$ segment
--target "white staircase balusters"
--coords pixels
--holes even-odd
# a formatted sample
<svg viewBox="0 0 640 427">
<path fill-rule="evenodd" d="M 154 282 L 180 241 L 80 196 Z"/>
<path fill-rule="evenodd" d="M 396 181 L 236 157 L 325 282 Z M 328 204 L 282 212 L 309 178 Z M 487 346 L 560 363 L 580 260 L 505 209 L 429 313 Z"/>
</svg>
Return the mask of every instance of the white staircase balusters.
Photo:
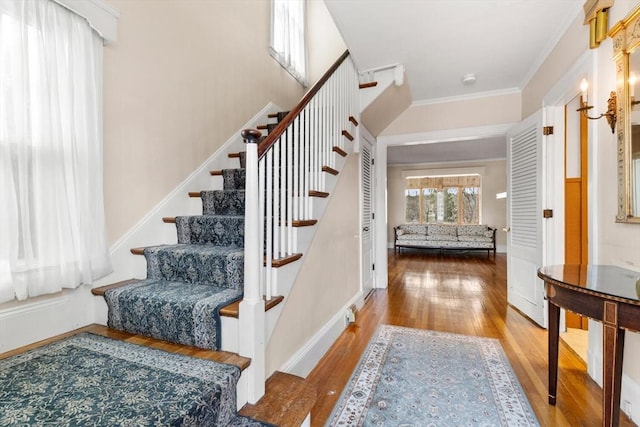
<svg viewBox="0 0 640 427">
<path fill-rule="evenodd" d="M 245 256 L 245 295 L 240 307 L 239 330 L 240 354 L 252 358 L 249 374 L 249 402 L 256 401 L 264 391 L 264 371 L 265 351 L 268 340 L 264 333 L 264 311 L 260 317 L 257 312 L 259 295 L 264 310 L 263 296 L 269 301 L 278 290 L 275 269 L 283 259 L 296 255 L 298 244 L 296 228 L 300 221 L 319 219 L 314 217 L 314 206 L 310 191 L 325 192 L 325 175 L 322 171 L 323 166 L 336 167 L 334 147 L 345 148 L 341 131 L 350 128 L 349 116 L 359 117 L 358 100 L 358 73 L 346 52 L 327 73 L 303 98 L 299 105 L 291 111 L 259 145 L 247 143 L 246 175 Z M 245 130 L 242 137 L 255 139 L 257 131 Z M 254 357 L 259 357 L 257 369 L 251 370 L 254 364 Z"/>
</svg>

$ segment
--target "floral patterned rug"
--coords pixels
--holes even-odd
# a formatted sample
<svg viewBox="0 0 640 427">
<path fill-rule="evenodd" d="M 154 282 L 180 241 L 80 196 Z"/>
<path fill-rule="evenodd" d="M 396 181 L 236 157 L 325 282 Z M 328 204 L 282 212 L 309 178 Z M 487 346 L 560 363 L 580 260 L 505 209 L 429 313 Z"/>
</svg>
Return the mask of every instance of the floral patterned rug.
<svg viewBox="0 0 640 427">
<path fill-rule="evenodd" d="M 83 333 L 0 361 L 0 426 L 225 426 L 229 425 L 254 427 L 268 425 L 243 417 L 236 417 L 236 384 L 240 374 L 239 367 L 180 355 L 87 333 Z"/>
<path fill-rule="evenodd" d="M 386 325 L 381 325 L 369 344 L 326 425 L 329 426 L 539 426 L 538 421 L 510 365 L 498 340 Z"/>
</svg>

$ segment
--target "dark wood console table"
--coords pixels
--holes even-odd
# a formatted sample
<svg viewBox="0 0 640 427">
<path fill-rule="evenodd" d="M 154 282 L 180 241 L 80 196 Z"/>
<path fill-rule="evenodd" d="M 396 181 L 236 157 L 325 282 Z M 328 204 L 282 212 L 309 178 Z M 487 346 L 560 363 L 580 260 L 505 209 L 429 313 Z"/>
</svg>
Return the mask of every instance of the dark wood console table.
<svg viewBox="0 0 640 427">
<path fill-rule="evenodd" d="M 596 265 L 558 265 L 543 267 L 538 270 L 538 275 L 545 283 L 546 293 L 548 301 L 549 327 L 548 339 L 549 365 L 549 403 L 555 406 L 557 389 L 559 322 L 561 307 L 603 323 L 603 426 L 617 426 L 619 421 L 622 368 L 625 330 L 640 331 L 640 289 L 636 289 L 636 283 L 640 278 L 640 273 L 614 266 Z"/>
</svg>

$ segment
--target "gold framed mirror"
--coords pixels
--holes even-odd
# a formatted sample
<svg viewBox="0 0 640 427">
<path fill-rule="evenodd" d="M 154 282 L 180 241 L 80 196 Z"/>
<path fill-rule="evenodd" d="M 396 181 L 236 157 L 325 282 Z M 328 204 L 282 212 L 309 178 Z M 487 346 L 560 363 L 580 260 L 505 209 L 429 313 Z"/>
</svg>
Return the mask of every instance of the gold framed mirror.
<svg viewBox="0 0 640 427">
<path fill-rule="evenodd" d="M 617 81 L 616 85 L 618 104 L 617 121 L 617 161 L 618 195 L 616 222 L 633 223 L 640 223 L 640 5 L 624 19 L 617 23 L 611 30 L 609 34 L 613 41 L 613 55 L 616 66 Z"/>
</svg>

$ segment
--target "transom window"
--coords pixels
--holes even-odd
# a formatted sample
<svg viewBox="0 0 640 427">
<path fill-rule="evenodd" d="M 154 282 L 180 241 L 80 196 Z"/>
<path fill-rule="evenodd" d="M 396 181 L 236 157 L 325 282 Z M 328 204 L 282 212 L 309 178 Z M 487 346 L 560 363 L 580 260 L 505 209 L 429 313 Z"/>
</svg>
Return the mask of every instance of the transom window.
<svg viewBox="0 0 640 427">
<path fill-rule="evenodd" d="M 405 219 L 407 223 L 442 223 L 465 224 L 480 224 L 480 175 L 474 174 L 472 175 L 456 175 L 442 176 L 410 177 L 406 179 L 405 200 Z"/>
</svg>

